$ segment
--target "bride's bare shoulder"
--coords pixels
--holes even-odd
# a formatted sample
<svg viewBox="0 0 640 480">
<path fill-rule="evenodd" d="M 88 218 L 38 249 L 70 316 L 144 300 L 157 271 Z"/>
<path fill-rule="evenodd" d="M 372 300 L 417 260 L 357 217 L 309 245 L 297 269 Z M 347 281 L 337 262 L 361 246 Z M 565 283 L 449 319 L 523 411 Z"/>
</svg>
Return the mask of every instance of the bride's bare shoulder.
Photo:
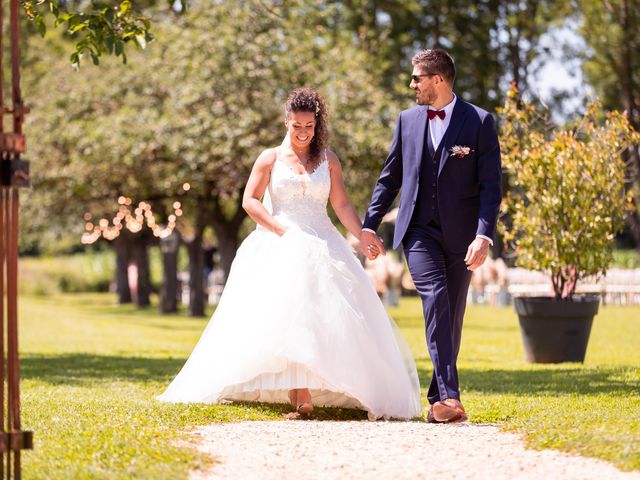
<svg viewBox="0 0 640 480">
<path fill-rule="evenodd" d="M 328 164 L 330 168 L 336 167 L 340 167 L 340 161 L 337 155 L 331 150 L 327 148 L 325 151 Z"/>
<path fill-rule="evenodd" d="M 275 162 L 277 157 L 277 146 L 272 148 L 268 148 L 262 151 L 258 157 L 255 163 L 257 167 L 266 168 L 271 168 Z"/>
</svg>

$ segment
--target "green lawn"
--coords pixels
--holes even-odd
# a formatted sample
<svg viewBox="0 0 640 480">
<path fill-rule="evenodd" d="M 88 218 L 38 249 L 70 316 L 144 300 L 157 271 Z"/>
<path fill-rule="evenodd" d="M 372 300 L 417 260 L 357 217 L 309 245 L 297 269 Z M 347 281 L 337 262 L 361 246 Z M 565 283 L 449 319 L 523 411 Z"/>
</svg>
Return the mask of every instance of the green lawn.
<svg viewBox="0 0 640 480">
<path fill-rule="evenodd" d="M 190 319 L 183 315 L 161 316 L 152 311 L 114 305 L 112 294 L 68 294 L 51 297 L 21 297 L 22 404 L 24 428 L 33 430 L 35 449 L 23 455 L 25 478 L 158 479 L 186 479 L 189 470 L 212 461 L 199 455 L 189 443 L 185 432 L 191 427 L 212 422 L 251 419 L 281 419 L 285 407 L 247 404 L 229 406 L 167 405 L 153 400 L 179 370 L 207 321 Z M 515 313 L 510 309 L 470 307 L 467 314 L 459 365 L 463 401 L 473 422 L 501 422 L 506 429 L 524 432 L 532 448 L 556 448 L 609 460 L 624 469 L 640 469 L 640 307 L 603 307 L 595 320 L 585 365 L 571 364 L 533 366 L 525 363 Z M 391 313 L 401 327 L 415 355 L 423 386 L 430 375 L 430 363 L 426 356 L 420 307 L 417 298 L 407 298 Z M 328 419 L 365 418 L 362 412 L 318 409 L 317 416 Z"/>
</svg>

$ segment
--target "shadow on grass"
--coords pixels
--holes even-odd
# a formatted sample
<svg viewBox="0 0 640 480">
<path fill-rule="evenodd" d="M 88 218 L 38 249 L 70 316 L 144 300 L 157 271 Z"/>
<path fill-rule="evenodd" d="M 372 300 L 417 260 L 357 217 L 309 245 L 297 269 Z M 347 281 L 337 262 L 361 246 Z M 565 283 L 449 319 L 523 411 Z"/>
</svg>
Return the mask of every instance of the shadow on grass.
<svg viewBox="0 0 640 480">
<path fill-rule="evenodd" d="M 27 355 L 21 359 L 21 377 L 55 384 L 72 384 L 76 385 L 85 383 L 108 382 L 119 380 L 139 382 L 154 381 L 164 381 L 168 383 L 179 371 L 187 358 L 156 358 L 97 355 L 75 353 L 73 354 L 49 355 Z"/>
<path fill-rule="evenodd" d="M 640 382 L 624 380 L 625 373 L 638 371 L 638 367 L 628 366 L 591 368 L 585 367 L 546 367 L 536 370 L 508 370 L 502 369 L 482 370 L 465 368 L 459 370 L 460 384 L 468 392 L 499 394 L 553 395 L 564 394 L 579 394 L 583 395 L 598 394 L 623 395 L 635 395 L 640 388 Z M 422 386 L 426 387 L 431 378 L 431 369 L 419 368 L 418 372 Z"/>
<path fill-rule="evenodd" d="M 110 383 L 114 381 L 146 382 L 151 381 L 168 383 L 178 373 L 187 358 L 158 358 L 111 356 L 83 354 L 63 354 L 59 355 L 28 355 L 21 359 L 21 378 L 35 380 L 55 385 L 94 385 L 98 383 Z M 326 407 L 315 407 L 312 419 L 337 421 L 346 420 L 365 420 L 368 414 L 361 410 Z M 268 414 L 284 415 L 292 410 L 288 404 L 275 404 L 240 402 L 233 402 L 234 407 L 245 407 L 262 411 Z"/>
</svg>

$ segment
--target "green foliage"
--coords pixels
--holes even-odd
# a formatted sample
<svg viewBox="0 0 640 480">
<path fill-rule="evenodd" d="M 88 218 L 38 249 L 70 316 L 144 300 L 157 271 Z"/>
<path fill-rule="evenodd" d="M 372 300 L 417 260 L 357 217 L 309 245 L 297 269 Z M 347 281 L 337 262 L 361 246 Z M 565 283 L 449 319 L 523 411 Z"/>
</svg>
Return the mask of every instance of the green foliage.
<svg viewBox="0 0 640 480">
<path fill-rule="evenodd" d="M 251 404 L 225 405 L 167 405 L 154 401 L 179 370 L 206 325 L 206 320 L 186 319 L 179 314 L 168 316 L 130 306 L 117 306 L 111 294 L 79 294 L 21 298 L 22 410 L 23 428 L 34 431 L 35 450 L 23 453 L 23 468 L 30 478 L 81 478 L 102 479 L 157 478 L 186 479 L 191 469 L 208 466 L 213 460 L 196 452 L 189 431 L 194 427 L 218 422 L 282 419 L 286 406 Z M 532 365 L 525 362 L 515 315 L 511 309 L 470 306 L 467 313 L 459 366 L 463 401 L 473 423 L 503 423 L 505 428 L 523 433 L 534 448 L 555 448 L 608 460 L 625 469 L 640 469 L 640 425 L 634 412 L 640 411 L 640 366 L 638 307 L 604 307 L 596 322 L 584 365 Z M 390 309 L 414 353 L 423 387 L 423 402 L 432 368 L 424 342 L 424 322 L 419 298 L 403 298 L 399 308 Z M 318 418 L 330 420 L 364 420 L 362 412 L 318 408 Z"/>
<path fill-rule="evenodd" d="M 635 269 L 640 268 L 640 257 L 637 250 L 633 249 L 613 249 L 613 257 L 612 266 L 627 269 Z"/>
<path fill-rule="evenodd" d="M 109 251 L 98 252 L 54 257 L 29 257 L 21 259 L 19 263 L 19 275 L 20 281 L 19 290 L 20 294 L 53 295 L 62 292 L 107 292 L 114 277 L 115 263 L 113 252 Z"/>
<path fill-rule="evenodd" d="M 305 2 L 287 2 L 287 6 L 267 10 L 261 1 L 234 2 L 194 5 L 186 14 L 175 19 L 159 19 L 155 25 L 158 38 L 149 49 L 127 65 L 111 64 L 69 75 L 67 63 L 50 53 L 51 67 L 29 85 L 33 106 L 26 129 L 34 140 L 30 145 L 34 190 L 25 200 L 25 217 L 29 217 L 24 238 L 37 240 L 42 230 L 81 231 L 83 212 L 90 211 L 95 218 L 114 214 L 119 194 L 151 202 L 155 211 L 161 211 L 176 199 L 184 203 L 183 232 L 196 223 L 199 212 L 219 236 L 229 224 L 238 224 L 246 216 L 238 203 L 252 164 L 263 149 L 279 145 L 284 135 L 282 106 L 290 89 L 304 84 L 318 88 L 328 99 L 333 136 L 330 144 L 342 160 L 348 189 L 361 208 L 366 204 L 390 139 L 394 117 L 399 108 L 393 104 L 386 93 L 365 80 L 372 76 L 368 57 L 354 46 L 349 32 L 332 32 L 325 27 L 327 11 L 307 12 L 303 17 L 318 26 L 312 30 L 298 21 L 305 11 Z M 181 186 L 188 182 L 191 188 L 186 193 Z"/>
<path fill-rule="evenodd" d="M 463 98 L 490 110 L 500 105 L 504 93 L 501 85 L 514 80 L 522 91 L 533 94 L 528 88 L 529 74 L 534 73 L 540 62 L 535 61 L 546 53 L 540 45 L 540 37 L 571 14 L 572 4 L 567 0 L 529 0 L 525 2 L 486 0 L 352 0 L 327 2 L 337 9 L 333 20 L 338 28 L 351 32 L 381 71 L 376 81 L 381 88 L 394 90 L 396 101 L 402 101 L 406 96 L 411 58 L 416 51 L 425 48 L 446 48 L 456 60 L 457 75 L 456 90 Z"/>
<path fill-rule="evenodd" d="M 514 249 L 519 266 L 536 270 L 550 271 L 556 298 L 570 298 L 575 290 L 576 282 L 587 276 L 604 274 L 612 259 L 611 247 L 615 235 L 623 226 L 624 218 L 630 207 L 631 194 L 625 191 L 625 166 L 620 155 L 630 145 L 638 143 L 640 136 L 633 130 L 624 116 L 617 112 L 609 112 L 604 120 L 599 115 L 600 109 L 597 103 L 590 104 L 580 124 L 573 130 L 555 130 L 546 133 L 536 125 L 538 116 L 534 107 L 516 99 L 517 92 L 512 89 L 501 111 L 503 119 L 501 134 L 504 167 L 508 173 L 511 184 L 503 203 L 503 213 L 509 217 L 502 229 L 506 243 Z"/>
<path fill-rule="evenodd" d="M 640 63 L 636 54 L 640 49 L 640 37 L 636 34 L 640 28 L 640 0 L 611 0 L 604 2 L 600 0 L 581 0 L 578 2 L 582 15 L 581 33 L 589 49 L 584 54 L 583 68 L 587 79 L 602 100 L 606 108 L 623 110 L 627 109 L 634 126 L 640 125 L 640 113 L 637 108 L 640 103 L 640 94 L 638 90 L 640 83 Z"/>
<path fill-rule="evenodd" d="M 30 257 L 21 258 L 19 262 L 20 294 L 45 296 L 63 293 L 92 292 L 107 292 L 114 280 L 115 270 L 115 253 L 111 250 L 99 250 L 67 255 Z M 162 255 L 159 247 L 153 247 L 149 249 L 150 272 L 153 292 L 159 292 L 162 280 Z M 178 260 L 178 270 L 184 272 L 188 269 L 186 252 L 182 248 Z"/>
<path fill-rule="evenodd" d="M 89 55 L 94 65 L 98 65 L 102 54 L 120 56 L 125 64 L 127 60 L 125 45 L 133 41 L 140 48 L 144 49 L 148 43 L 154 39 L 150 31 L 151 25 L 149 19 L 133 10 L 131 0 L 122 0 L 115 5 L 111 5 L 104 3 L 92 3 L 90 11 L 86 12 L 70 11 L 60 5 L 59 0 L 22 0 L 22 5 L 28 19 L 32 21 L 41 35 L 45 36 L 47 29 L 45 17 L 50 13 L 55 18 L 54 27 L 66 24 L 66 31 L 76 38 L 75 50 L 70 57 L 71 64 L 78 69 L 83 55 Z"/>
<path fill-rule="evenodd" d="M 587 80 L 602 100 L 605 108 L 624 110 L 631 124 L 636 130 L 640 129 L 640 64 L 637 53 L 640 49 L 640 38 L 637 33 L 640 29 L 640 0 L 612 0 L 604 2 L 600 0 L 580 0 L 578 3 L 582 11 L 582 18 L 581 32 L 588 47 L 584 53 L 583 69 Z M 640 215 L 638 209 L 640 202 L 640 149 L 634 148 L 626 152 L 628 172 L 628 181 L 634 192 L 635 211 L 628 218 L 629 231 L 633 235 L 636 245 L 640 245 Z"/>
</svg>

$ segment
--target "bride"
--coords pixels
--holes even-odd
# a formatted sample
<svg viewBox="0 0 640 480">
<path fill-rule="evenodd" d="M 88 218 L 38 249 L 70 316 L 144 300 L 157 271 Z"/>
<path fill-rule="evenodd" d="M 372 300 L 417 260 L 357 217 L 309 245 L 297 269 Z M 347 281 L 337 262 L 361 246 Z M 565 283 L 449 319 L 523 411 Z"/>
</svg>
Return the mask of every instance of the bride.
<svg viewBox="0 0 640 480">
<path fill-rule="evenodd" d="M 243 206 L 257 226 L 239 248 L 218 307 L 185 365 L 158 400 L 169 402 L 203 402 L 252 401 L 276 403 L 290 402 L 295 410 L 287 418 L 304 418 L 311 414 L 314 405 L 358 408 L 367 411 L 370 419 L 387 418 L 410 419 L 421 414 L 421 396 L 416 368 L 406 343 L 379 300 L 365 273 L 346 241 L 330 221 L 326 208 L 329 200 L 342 224 L 356 237 L 360 237 L 361 223 L 345 191 L 340 162 L 334 153 L 326 148 L 328 133 L 325 103 L 320 95 L 310 88 L 298 88 L 290 93 L 285 106 L 286 138 L 281 146 L 265 150 L 256 160 L 245 190 Z M 379 253 L 375 248 L 370 253 L 372 258 Z"/>
</svg>

